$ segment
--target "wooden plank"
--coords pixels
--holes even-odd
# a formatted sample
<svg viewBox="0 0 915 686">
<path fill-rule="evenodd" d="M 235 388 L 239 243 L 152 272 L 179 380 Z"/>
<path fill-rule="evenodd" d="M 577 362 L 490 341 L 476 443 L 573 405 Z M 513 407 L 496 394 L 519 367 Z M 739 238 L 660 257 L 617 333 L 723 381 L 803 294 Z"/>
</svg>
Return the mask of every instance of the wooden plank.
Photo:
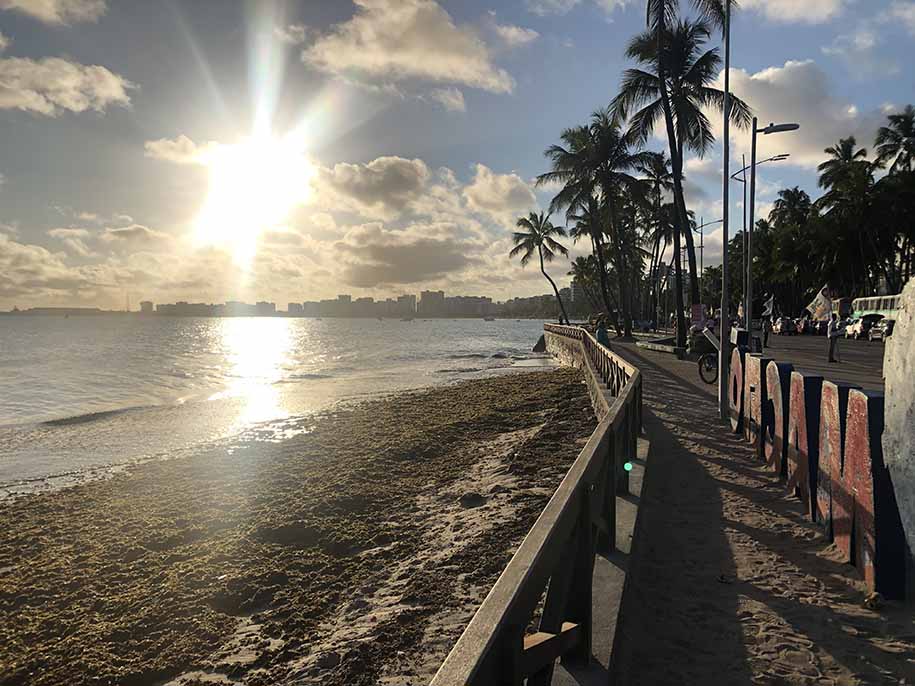
<svg viewBox="0 0 915 686">
<path fill-rule="evenodd" d="M 526 676 L 533 675 L 542 670 L 544 666 L 551 665 L 579 641 L 581 633 L 581 627 L 577 624 L 565 621 L 557 633 L 540 632 L 524 637 L 524 648 L 521 666 L 521 673 Z"/>
</svg>

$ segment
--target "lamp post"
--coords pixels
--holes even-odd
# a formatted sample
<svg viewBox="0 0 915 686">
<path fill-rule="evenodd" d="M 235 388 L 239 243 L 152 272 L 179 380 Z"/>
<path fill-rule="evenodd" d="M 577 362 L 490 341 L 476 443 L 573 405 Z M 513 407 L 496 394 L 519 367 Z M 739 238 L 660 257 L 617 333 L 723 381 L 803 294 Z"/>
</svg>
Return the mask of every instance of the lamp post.
<svg viewBox="0 0 915 686">
<path fill-rule="evenodd" d="M 730 177 L 733 181 L 742 183 L 743 187 L 743 222 L 742 245 L 742 293 L 746 295 L 747 289 L 747 275 L 749 271 L 747 267 L 747 239 L 748 235 L 747 216 L 747 176 L 746 172 L 750 169 L 750 165 L 746 165 L 745 154 L 742 159 L 744 166 Z M 791 156 L 787 153 L 783 153 L 771 157 L 756 163 L 756 167 L 769 162 L 777 162 L 782 161 Z"/>
<path fill-rule="evenodd" d="M 747 332 L 752 336 L 752 236 L 755 217 L 755 201 L 757 134 L 762 133 L 766 135 L 798 130 L 800 128 L 799 124 L 793 123 L 776 124 L 772 123 L 760 129 L 757 124 L 757 118 L 753 117 L 752 125 L 753 129 L 751 151 L 749 201 L 750 205 L 749 214 L 749 223 L 747 228 L 746 287 L 744 309 Z"/>
<path fill-rule="evenodd" d="M 729 223 L 729 169 L 730 155 L 729 140 L 730 98 L 729 83 L 730 61 L 730 34 L 731 0 L 726 0 L 723 31 L 724 57 L 723 146 L 722 202 L 723 210 L 723 228 L 722 283 L 721 308 L 719 326 L 718 393 L 720 419 L 728 422 L 729 414 L 728 381 L 730 360 L 727 353 L 729 338 L 728 293 L 727 295 L 728 272 L 727 250 Z"/>
</svg>

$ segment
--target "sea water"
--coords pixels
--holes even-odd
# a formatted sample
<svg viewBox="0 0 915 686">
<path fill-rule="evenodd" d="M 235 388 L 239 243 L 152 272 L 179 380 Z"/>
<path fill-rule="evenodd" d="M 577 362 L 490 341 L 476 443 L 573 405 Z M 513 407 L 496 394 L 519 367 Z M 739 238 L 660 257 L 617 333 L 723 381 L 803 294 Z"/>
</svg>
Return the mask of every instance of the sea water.
<svg viewBox="0 0 915 686">
<path fill-rule="evenodd" d="M 178 457 L 239 435 L 248 440 L 277 441 L 307 430 L 309 418 L 343 404 L 401 391 L 549 365 L 551 360 L 530 352 L 542 331 L 542 320 L 442 320 L 263 318 L 178 318 L 127 314 L 92 316 L 0 316 L 0 497 L 61 486 L 110 473 L 115 468 L 148 459 Z"/>
</svg>

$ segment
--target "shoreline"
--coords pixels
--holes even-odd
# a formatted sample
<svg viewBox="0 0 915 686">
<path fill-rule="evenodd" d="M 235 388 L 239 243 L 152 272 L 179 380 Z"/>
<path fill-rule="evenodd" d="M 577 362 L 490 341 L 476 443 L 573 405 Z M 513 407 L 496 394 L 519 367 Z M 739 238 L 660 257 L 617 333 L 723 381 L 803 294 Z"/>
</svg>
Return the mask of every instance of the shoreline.
<svg viewBox="0 0 915 686">
<path fill-rule="evenodd" d="M 571 369 L 500 375 L 406 392 L 323 413 L 301 434 L 276 442 L 243 442 L 175 460 L 147 462 L 106 480 L 0 504 L 5 526 L 0 537 L 0 683 L 106 683 L 159 684 L 238 683 L 406 684 L 429 680 L 596 425 L 580 375 Z"/>
<path fill-rule="evenodd" d="M 304 430 L 317 419 L 325 415 L 355 409 L 366 403 L 378 402 L 405 393 L 421 392 L 436 388 L 448 388 L 468 381 L 549 370 L 558 366 L 553 360 L 537 356 L 515 359 L 498 353 L 479 357 L 512 360 L 511 364 L 500 367 L 447 369 L 436 372 L 452 374 L 427 385 L 397 389 L 384 389 L 360 393 L 352 392 L 325 403 L 317 401 L 311 409 L 296 408 L 287 414 L 241 426 L 232 426 L 231 417 L 239 413 L 246 400 L 244 396 L 221 397 L 207 393 L 191 401 L 184 398 L 172 402 L 97 410 L 55 419 L 0 425 L 0 441 L 5 439 L 15 456 L 15 446 L 21 445 L 26 451 L 47 443 L 48 454 L 58 453 L 64 445 L 83 445 L 87 440 L 104 445 L 109 437 L 119 442 L 129 432 L 142 430 L 144 420 L 152 420 L 160 424 L 172 421 L 185 429 L 184 434 L 197 437 L 162 448 L 148 445 L 144 453 L 120 460 L 61 465 L 61 470 L 37 474 L 27 473 L 17 479 L 8 475 L 0 480 L 0 504 L 40 494 L 55 492 L 99 480 L 107 480 L 113 475 L 151 461 L 181 459 L 192 453 L 219 448 L 236 441 L 261 440 L 271 442 L 286 439 Z M 219 417 L 210 435 L 197 434 L 192 428 L 198 420 L 205 422 L 213 417 Z M 283 386 L 288 381 L 282 380 L 271 386 Z"/>
</svg>

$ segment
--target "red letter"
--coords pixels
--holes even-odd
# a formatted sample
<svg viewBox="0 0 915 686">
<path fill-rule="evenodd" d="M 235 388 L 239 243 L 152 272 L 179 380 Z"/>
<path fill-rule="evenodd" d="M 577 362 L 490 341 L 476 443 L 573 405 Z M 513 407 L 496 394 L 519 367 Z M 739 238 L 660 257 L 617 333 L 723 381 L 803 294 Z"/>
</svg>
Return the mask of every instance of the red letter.
<svg viewBox="0 0 915 686">
<path fill-rule="evenodd" d="M 844 451 L 846 416 L 849 390 L 853 387 L 847 384 L 824 381 L 822 388 L 819 439 L 819 457 L 817 475 L 817 520 L 823 523 L 825 535 L 833 537 L 834 508 L 842 512 L 848 512 L 842 491 L 846 486 L 842 479 L 842 458 Z M 832 504 L 834 489 L 839 503 L 838 508 Z"/>
<path fill-rule="evenodd" d="M 744 363 L 744 391 L 744 433 L 746 441 L 754 446 L 757 458 L 762 460 L 763 452 L 762 434 L 764 422 L 764 415 L 768 414 L 767 401 L 767 389 L 764 376 L 766 367 L 770 361 L 769 358 L 754 354 L 745 356 Z"/>
<path fill-rule="evenodd" d="M 802 501 L 811 519 L 815 519 L 814 493 L 810 488 L 815 485 L 815 473 L 818 451 L 818 433 L 820 401 L 820 392 L 822 384 L 822 377 L 810 376 L 794 371 L 791 375 L 790 398 L 787 444 L 788 470 L 788 486 Z"/>
<path fill-rule="evenodd" d="M 728 389 L 731 427 L 734 433 L 740 433 L 743 423 L 743 362 L 744 354 L 739 348 L 735 347 L 732 353 Z"/>
<path fill-rule="evenodd" d="M 766 368 L 767 390 L 767 397 L 771 409 L 767 419 L 764 414 L 764 443 L 765 459 L 770 469 L 778 473 L 784 479 L 787 474 L 785 454 L 789 400 L 790 376 L 793 368 L 791 364 L 772 361 Z"/>
</svg>

